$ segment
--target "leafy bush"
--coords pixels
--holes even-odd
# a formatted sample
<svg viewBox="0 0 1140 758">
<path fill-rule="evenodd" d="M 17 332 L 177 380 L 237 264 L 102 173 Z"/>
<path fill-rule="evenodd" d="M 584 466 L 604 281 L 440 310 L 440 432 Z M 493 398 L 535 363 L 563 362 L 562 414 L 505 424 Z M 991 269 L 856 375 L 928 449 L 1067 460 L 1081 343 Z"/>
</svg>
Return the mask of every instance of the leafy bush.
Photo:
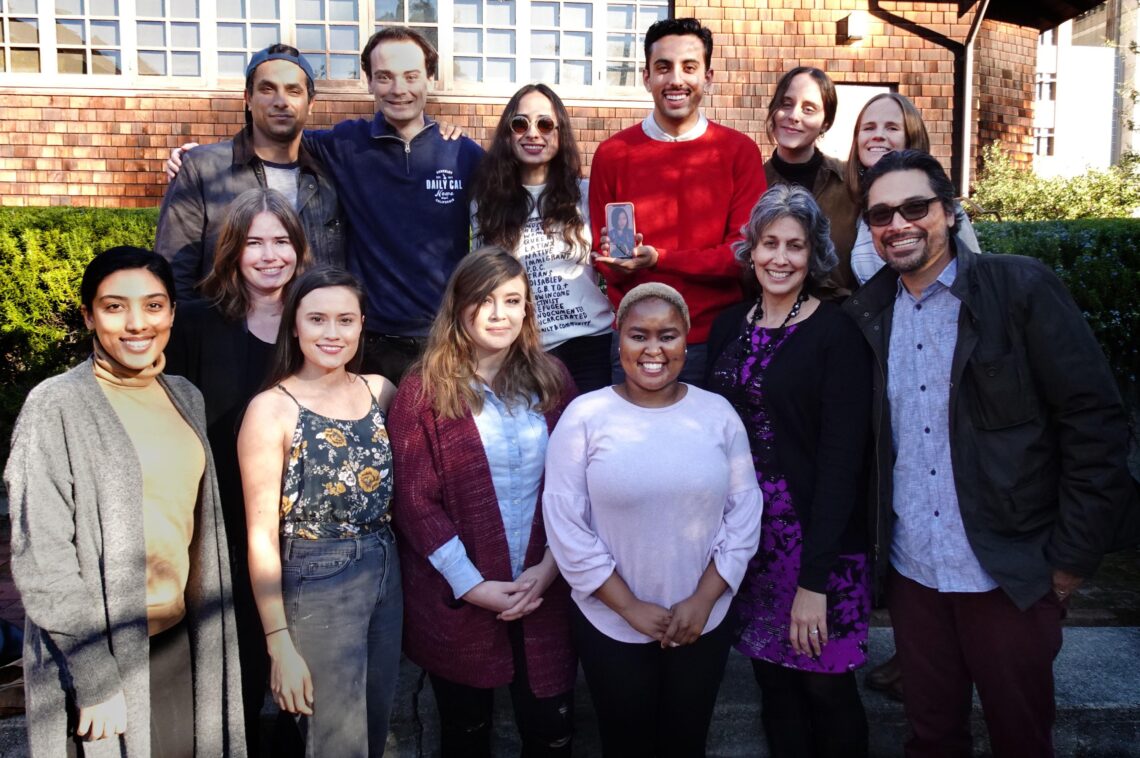
<svg viewBox="0 0 1140 758">
<path fill-rule="evenodd" d="M 79 309 L 79 284 L 84 268 L 96 252 L 121 244 L 153 248 L 158 209 L 126 210 L 50 208 L 0 208 L 0 463 L 6 460 L 11 428 L 28 391 L 40 381 L 67 368 L 90 352 Z"/>
<path fill-rule="evenodd" d="M 1037 258 L 1053 269 L 1069 289 L 1103 348 L 1126 400 L 1134 407 L 1140 403 L 1140 256 L 1140 219 L 1091 219 L 1074 221 L 1034 222 L 978 222 L 975 226 L 982 249 L 987 252 L 1020 254 Z"/>
<path fill-rule="evenodd" d="M 1020 221 L 1109 218 L 1130 218 L 1140 206 L 1140 155 L 1127 153 L 1117 165 L 1105 170 L 1090 170 L 1082 175 L 1070 178 L 1061 177 L 1045 178 L 1016 166 L 996 141 L 983 149 L 983 167 L 973 189 L 971 199 L 986 210 L 999 213 L 1002 221 Z"/>
</svg>

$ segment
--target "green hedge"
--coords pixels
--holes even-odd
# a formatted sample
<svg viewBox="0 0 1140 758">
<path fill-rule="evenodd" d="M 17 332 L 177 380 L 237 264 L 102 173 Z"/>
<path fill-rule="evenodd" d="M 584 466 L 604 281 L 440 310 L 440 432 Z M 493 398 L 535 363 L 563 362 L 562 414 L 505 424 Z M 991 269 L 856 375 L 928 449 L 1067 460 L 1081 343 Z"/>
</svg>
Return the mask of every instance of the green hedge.
<svg viewBox="0 0 1140 758">
<path fill-rule="evenodd" d="M 120 244 L 152 247 L 158 210 L 0 209 L 0 462 L 5 461 L 11 426 L 29 388 L 74 363 L 90 351 L 78 310 L 78 286 L 81 272 L 96 251 Z M 1022 254 L 1040 258 L 1061 276 L 1088 318 L 1109 359 L 1119 383 L 1131 403 L 1137 403 L 1140 366 L 1140 220 L 1114 219 L 1054 222 L 977 223 L 976 229 L 985 251 Z"/>
</svg>

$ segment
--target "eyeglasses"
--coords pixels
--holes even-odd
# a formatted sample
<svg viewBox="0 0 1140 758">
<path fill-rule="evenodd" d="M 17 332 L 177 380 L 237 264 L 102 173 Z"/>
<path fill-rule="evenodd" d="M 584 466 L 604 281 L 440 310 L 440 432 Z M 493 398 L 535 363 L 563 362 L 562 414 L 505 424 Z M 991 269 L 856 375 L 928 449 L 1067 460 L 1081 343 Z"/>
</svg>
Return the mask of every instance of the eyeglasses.
<svg viewBox="0 0 1140 758">
<path fill-rule="evenodd" d="M 930 204 L 941 200 L 937 196 L 926 199 L 918 200 L 911 200 L 896 206 L 891 206 L 884 204 L 875 205 L 864 212 L 864 219 L 869 226 L 876 227 L 888 226 L 892 221 L 897 212 L 907 221 L 915 221 L 928 216 Z"/>
<path fill-rule="evenodd" d="M 529 117 L 522 115 L 517 115 L 510 120 L 509 125 L 512 132 L 517 135 L 524 135 L 529 131 L 532 123 Z M 533 122 L 540 135 L 549 135 L 557 129 L 557 125 L 551 116 L 540 116 Z"/>
</svg>

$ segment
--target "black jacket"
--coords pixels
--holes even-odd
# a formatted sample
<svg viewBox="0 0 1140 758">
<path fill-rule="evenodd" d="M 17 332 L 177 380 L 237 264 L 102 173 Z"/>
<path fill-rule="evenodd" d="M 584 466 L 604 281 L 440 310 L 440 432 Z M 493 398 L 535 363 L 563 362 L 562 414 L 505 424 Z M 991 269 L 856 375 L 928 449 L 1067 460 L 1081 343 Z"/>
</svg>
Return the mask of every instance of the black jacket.
<svg viewBox="0 0 1140 758">
<path fill-rule="evenodd" d="M 1020 608 L 1026 608 L 1050 590 L 1052 569 L 1059 568 L 1080 576 L 1092 575 L 1112 541 L 1114 528 L 1135 497 L 1127 468 L 1128 426 L 1125 410 L 1107 362 L 1083 315 L 1059 279 L 1039 261 L 1014 255 L 980 255 L 958 243 L 958 272 L 951 291 L 961 302 L 956 345 L 952 359 L 949 411 L 950 448 L 958 500 L 968 540 L 980 564 Z M 888 353 L 898 274 L 886 267 L 844 304 L 870 344 L 876 360 L 873 414 L 877 482 L 872 513 L 875 561 L 879 580 L 886 572 L 893 521 L 892 494 L 893 450 L 887 388 Z"/>
</svg>

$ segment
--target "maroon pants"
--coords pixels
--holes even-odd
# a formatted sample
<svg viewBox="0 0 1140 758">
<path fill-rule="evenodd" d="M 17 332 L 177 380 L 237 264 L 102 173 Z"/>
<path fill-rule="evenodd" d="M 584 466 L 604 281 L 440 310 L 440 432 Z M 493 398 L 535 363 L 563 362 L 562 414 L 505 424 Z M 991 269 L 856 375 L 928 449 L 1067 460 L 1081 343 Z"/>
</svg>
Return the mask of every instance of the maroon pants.
<svg viewBox="0 0 1140 758">
<path fill-rule="evenodd" d="M 896 646 L 905 684 L 905 711 L 912 730 L 904 751 L 908 758 L 972 756 L 972 743 L 969 725 L 972 702 L 972 685 L 977 685 L 994 757 L 1033 758 L 1039 756 L 1053 757 L 1052 730 L 1055 718 L 1053 662 L 1063 643 L 1060 625 L 1065 610 L 1051 592 L 1022 612 L 1000 588 L 985 593 L 941 593 L 906 578 L 891 568 L 887 599 L 895 634 Z"/>
</svg>

